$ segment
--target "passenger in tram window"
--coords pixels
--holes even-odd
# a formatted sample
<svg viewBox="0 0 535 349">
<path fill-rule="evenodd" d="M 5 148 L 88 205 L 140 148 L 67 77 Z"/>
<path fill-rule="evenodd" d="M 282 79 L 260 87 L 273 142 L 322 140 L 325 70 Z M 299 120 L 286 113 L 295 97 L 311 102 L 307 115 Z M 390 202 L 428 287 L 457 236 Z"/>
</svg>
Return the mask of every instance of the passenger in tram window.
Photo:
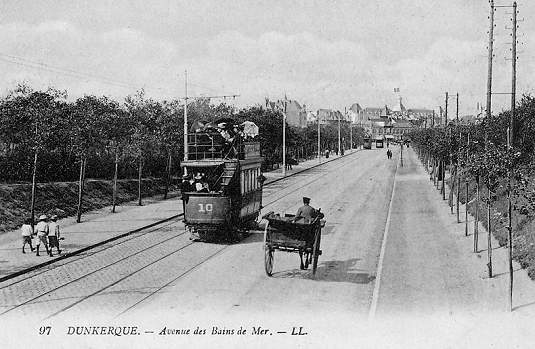
<svg viewBox="0 0 535 349">
<path fill-rule="evenodd" d="M 202 174 L 198 172 L 195 176 L 194 178 L 195 182 L 195 191 L 199 192 L 204 188 L 202 182 L 203 176 Z"/>
<path fill-rule="evenodd" d="M 210 192 L 209 185 L 206 181 L 204 181 L 200 184 L 202 184 L 202 188 L 199 192 L 205 193 L 209 193 Z"/>
</svg>

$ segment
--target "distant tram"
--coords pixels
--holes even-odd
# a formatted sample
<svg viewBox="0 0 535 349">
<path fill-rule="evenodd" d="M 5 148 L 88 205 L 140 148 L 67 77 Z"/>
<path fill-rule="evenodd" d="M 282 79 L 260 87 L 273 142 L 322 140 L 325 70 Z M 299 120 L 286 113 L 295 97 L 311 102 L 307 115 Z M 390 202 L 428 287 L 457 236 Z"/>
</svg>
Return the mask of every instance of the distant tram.
<svg viewBox="0 0 535 349">
<path fill-rule="evenodd" d="M 363 149 L 371 149 L 372 147 L 372 143 L 370 138 L 364 138 Z"/>
<path fill-rule="evenodd" d="M 256 141 L 246 141 L 243 136 L 237 133 L 230 138 L 229 131 L 213 128 L 188 135 L 188 160 L 181 163 L 187 173 L 194 176 L 198 182 L 202 182 L 203 189 L 183 193 L 184 207 L 184 222 L 187 230 L 200 240 L 234 240 L 242 238 L 249 229 L 256 227 L 256 220 L 260 213 L 262 200 L 262 189 L 264 178 L 261 172 L 262 157 L 260 155 L 260 143 Z"/>
<path fill-rule="evenodd" d="M 382 139 L 377 139 L 375 140 L 376 148 L 384 148 L 384 140 Z"/>
</svg>

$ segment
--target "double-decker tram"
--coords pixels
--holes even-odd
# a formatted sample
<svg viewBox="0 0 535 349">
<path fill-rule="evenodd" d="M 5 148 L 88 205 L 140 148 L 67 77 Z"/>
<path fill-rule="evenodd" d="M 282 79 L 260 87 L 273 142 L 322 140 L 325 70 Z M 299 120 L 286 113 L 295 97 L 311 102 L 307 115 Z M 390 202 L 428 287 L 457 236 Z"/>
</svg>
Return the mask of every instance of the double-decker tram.
<svg viewBox="0 0 535 349">
<path fill-rule="evenodd" d="M 381 138 L 379 138 L 375 140 L 376 148 L 383 148 L 384 146 L 384 140 Z"/>
<path fill-rule="evenodd" d="M 367 138 L 364 138 L 363 143 L 363 149 L 371 149 L 372 147 L 372 143 L 370 138 L 369 137 L 365 137 Z"/>
<path fill-rule="evenodd" d="M 248 230 L 257 226 L 256 221 L 261 209 L 262 195 L 262 188 L 264 177 L 261 172 L 262 158 L 260 154 L 260 143 L 255 140 L 255 127 L 258 135 L 258 127 L 252 123 L 246 122 L 240 125 L 232 123 L 225 118 L 226 122 L 207 126 L 188 135 L 188 160 L 183 161 L 181 165 L 187 174 L 192 177 L 190 181 L 190 191 L 183 193 L 184 209 L 184 223 L 194 239 L 205 240 L 235 240 L 241 238 Z"/>
</svg>

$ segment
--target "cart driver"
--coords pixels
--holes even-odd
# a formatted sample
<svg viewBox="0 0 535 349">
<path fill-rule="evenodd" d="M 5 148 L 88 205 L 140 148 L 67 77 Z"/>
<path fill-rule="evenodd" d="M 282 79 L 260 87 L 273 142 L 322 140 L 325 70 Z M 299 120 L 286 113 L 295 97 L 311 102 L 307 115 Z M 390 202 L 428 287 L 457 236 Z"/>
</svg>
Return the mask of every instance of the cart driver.
<svg viewBox="0 0 535 349">
<path fill-rule="evenodd" d="M 310 203 L 310 198 L 306 197 L 303 197 L 303 206 L 300 207 L 297 212 L 294 219 L 294 222 L 297 222 L 307 224 L 313 221 L 314 218 L 318 217 L 323 218 L 324 215 L 318 210 L 314 209 L 313 207 L 309 205 Z"/>
</svg>

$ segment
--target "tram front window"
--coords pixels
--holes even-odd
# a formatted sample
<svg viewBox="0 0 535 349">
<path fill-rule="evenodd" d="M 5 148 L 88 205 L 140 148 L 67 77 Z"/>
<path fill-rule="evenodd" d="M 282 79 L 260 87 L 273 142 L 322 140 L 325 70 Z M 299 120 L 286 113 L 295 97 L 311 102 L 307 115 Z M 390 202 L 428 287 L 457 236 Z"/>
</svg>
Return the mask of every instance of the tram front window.
<svg viewBox="0 0 535 349">
<path fill-rule="evenodd" d="M 214 166 L 212 167 L 188 167 L 187 170 L 193 177 L 194 181 L 194 191 L 201 193 L 212 193 L 217 192 L 221 190 L 221 176 L 223 171 L 221 166 Z"/>
</svg>

